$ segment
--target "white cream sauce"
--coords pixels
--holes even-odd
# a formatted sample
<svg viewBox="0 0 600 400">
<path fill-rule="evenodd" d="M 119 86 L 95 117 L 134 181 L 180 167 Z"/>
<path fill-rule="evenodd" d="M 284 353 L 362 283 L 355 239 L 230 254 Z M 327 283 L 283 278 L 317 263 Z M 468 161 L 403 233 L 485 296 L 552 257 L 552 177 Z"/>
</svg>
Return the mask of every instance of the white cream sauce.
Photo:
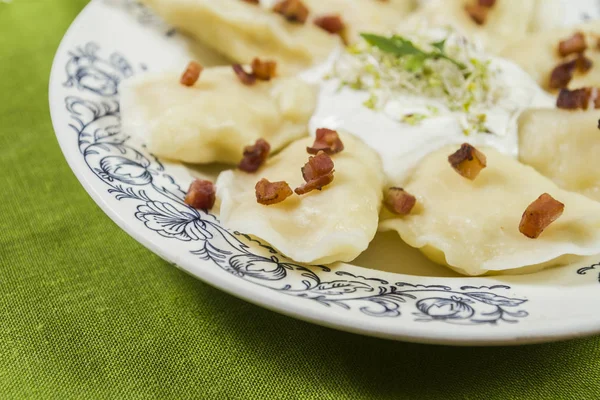
<svg viewBox="0 0 600 400">
<path fill-rule="evenodd" d="M 542 90 L 532 78 L 514 63 L 498 58 L 492 58 L 491 67 L 499 72 L 494 77 L 503 88 L 503 95 L 492 108 L 486 111 L 487 117 L 486 127 L 493 133 L 472 133 L 468 136 L 463 133 L 463 126 L 460 122 L 467 117 L 464 113 L 451 111 L 442 101 L 416 96 L 398 95 L 388 102 L 384 110 L 378 111 L 367 108 L 362 103 L 369 98 L 369 93 L 348 88 L 339 89 L 339 80 L 333 79 L 324 81 L 323 76 L 328 72 L 337 55 L 333 55 L 328 62 L 301 75 L 307 81 L 321 84 L 321 90 L 317 109 L 310 122 L 310 133 L 322 127 L 347 131 L 359 137 L 378 152 L 383 162 L 385 172 L 390 184 L 402 185 L 413 167 L 422 157 L 448 144 L 468 142 L 476 146 L 491 146 L 506 154 L 516 157 L 518 153 L 517 120 L 522 110 L 532 107 L 554 107 L 555 101 L 554 97 Z M 415 125 L 399 122 L 400 116 L 415 113 L 431 115 L 430 107 L 438 108 L 438 112 Z"/>
</svg>

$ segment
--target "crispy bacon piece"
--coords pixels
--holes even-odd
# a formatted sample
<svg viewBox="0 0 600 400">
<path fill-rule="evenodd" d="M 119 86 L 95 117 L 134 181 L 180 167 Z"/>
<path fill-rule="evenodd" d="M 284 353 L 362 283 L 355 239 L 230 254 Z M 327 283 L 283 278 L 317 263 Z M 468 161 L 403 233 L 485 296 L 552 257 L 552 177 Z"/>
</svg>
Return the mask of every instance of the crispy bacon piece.
<svg viewBox="0 0 600 400">
<path fill-rule="evenodd" d="M 314 21 L 314 24 L 319 27 L 331 34 L 341 34 L 345 27 L 344 23 L 342 19 L 339 15 L 327 15 L 316 18 Z"/>
<path fill-rule="evenodd" d="M 307 153 L 315 155 L 322 151 L 330 155 L 338 153 L 344 150 L 344 146 L 337 132 L 337 131 L 325 128 L 319 128 L 316 132 L 316 137 L 312 147 L 307 147 Z"/>
<path fill-rule="evenodd" d="M 310 156 L 308 161 L 301 170 L 304 179 L 306 183 L 295 189 L 295 194 L 302 195 L 308 193 L 315 189 L 320 190 L 325 186 L 331 183 L 334 178 L 334 164 L 332 159 L 325 152 L 319 152 L 315 157 Z"/>
<path fill-rule="evenodd" d="M 292 195 L 293 193 L 287 182 L 283 181 L 271 182 L 264 178 L 262 178 L 255 186 L 255 193 L 258 204 L 269 205 L 276 204 L 281 202 Z"/>
<path fill-rule="evenodd" d="M 191 184 L 184 200 L 186 204 L 194 208 L 207 210 L 213 208 L 215 201 L 215 186 L 211 181 L 196 179 Z"/>
<path fill-rule="evenodd" d="M 462 176 L 473 181 L 478 175 L 487 165 L 487 160 L 485 155 L 474 147 L 467 143 L 461 144 L 461 148 L 447 158 L 452 167 Z"/>
<path fill-rule="evenodd" d="M 577 64 L 576 60 L 563 63 L 554 68 L 551 74 L 550 79 L 550 88 L 555 89 L 561 89 L 567 87 L 567 86 L 573 77 L 573 74 Z"/>
<path fill-rule="evenodd" d="M 260 1 L 258 0 L 242 0 L 242 1 L 252 4 L 256 4 L 256 5 L 260 4 Z"/>
<path fill-rule="evenodd" d="M 388 190 L 384 200 L 384 203 L 387 209 L 392 212 L 399 215 L 408 215 L 412 210 L 416 203 L 416 198 L 402 188 L 396 187 L 392 187 L 388 189 Z"/>
<path fill-rule="evenodd" d="M 249 85 L 247 86 L 253 85 L 256 81 L 256 76 L 253 74 L 246 72 L 243 67 L 239 64 L 236 64 L 232 65 L 233 70 L 239 79 L 244 85 Z"/>
<path fill-rule="evenodd" d="M 240 170 L 251 173 L 257 171 L 260 167 L 267 159 L 269 155 L 270 151 L 270 146 L 268 142 L 261 138 L 256 141 L 254 145 L 245 147 L 243 153 L 243 157 L 241 161 L 238 166 Z"/>
<path fill-rule="evenodd" d="M 550 195 L 548 193 L 544 193 L 539 198 L 529 205 L 523 214 L 519 227 L 519 231 L 528 237 L 533 239 L 538 238 L 545 229 L 562 215 L 564 210 L 564 204 L 556 200 Z"/>
<path fill-rule="evenodd" d="M 565 57 L 571 54 L 578 53 L 583 53 L 587 49 L 587 45 L 585 37 L 582 32 L 577 32 L 572 36 L 564 40 L 559 43 L 558 51 L 561 57 Z"/>
<path fill-rule="evenodd" d="M 550 88 L 555 89 L 561 89 L 567 87 L 573 77 L 575 70 L 577 70 L 582 73 L 588 72 L 593 67 L 593 62 L 582 54 L 579 54 L 576 58 L 570 61 L 562 63 L 553 69 L 550 78 Z"/>
<path fill-rule="evenodd" d="M 478 5 L 482 6 L 483 7 L 491 8 L 495 5 L 496 1 L 497 0 L 478 0 Z"/>
<path fill-rule="evenodd" d="M 198 63 L 194 61 L 190 61 L 187 66 L 180 79 L 180 83 L 186 86 L 190 87 L 194 85 L 198 80 L 203 69 L 203 67 Z"/>
<path fill-rule="evenodd" d="M 258 58 L 254 58 L 251 65 L 252 69 L 252 74 L 258 79 L 264 81 L 268 81 L 276 76 L 277 62 L 269 60 L 263 61 Z"/>
<path fill-rule="evenodd" d="M 465 4 L 465 10 L 469 15 L 474 22 L 479 25 L 483 25 L 487 19 L 489 8 L 478 4 Z"/>
<path fill-rule="evenodd" d="M 593 62 L 582 53 L 580 54 L 579 54 L 575 61 L 576 63 L 576 67 L 579 72 L 584 73 L 588 72 L 593 66 Z"/>
<path fill-rule="evenodd" d="M 574 90 L 561 89 L 557 99 L 556 106 L 561 109 L 587 109 L 589 104 L 590 99 L 592 94 L 592 88 L 582 88 Z"/>
<path fill-rule="evenodd" d="M 280 14 L 284 17 L 290 22 L 304 24 L 308 18 L 309 12 L 308 8 L 305 6 L 301 0 L 282 0 L 273 6 L 273 11 Z"/>
</svg>

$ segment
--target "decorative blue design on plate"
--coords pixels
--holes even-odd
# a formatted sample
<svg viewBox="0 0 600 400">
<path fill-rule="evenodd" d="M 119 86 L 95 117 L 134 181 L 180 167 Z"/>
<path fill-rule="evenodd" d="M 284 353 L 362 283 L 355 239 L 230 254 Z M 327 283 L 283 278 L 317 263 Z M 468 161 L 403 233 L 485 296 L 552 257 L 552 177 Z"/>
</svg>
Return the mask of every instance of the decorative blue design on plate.
<svg viewBox="0 0 600 400">
<path fill-rule="evenodd" d="M 600 270 L 600 263 L 596 263 L 598 264 L 594 264 L 588 267 L 585 267 L 578 269 L 577 273 L 581 275 L 586 275 L 588 271 L 593 270 L 594 270 L 597 268 L 599 268 Z M 600 282 L 600 274 L 599 272 L 598 278 L 598 282 Z"/>
<path fill-rule="evenodd" d="M 211 261 L 223 270 L 244 280 L 289 295 L 311 300 L 324 306 L 358 310 L 366 316 L 381 317 L 397 317 L 412 314 L 416 321 L 449 323 L 467 325 L 494 324 L 501 322 L 515 323 L 529 314 L 521 307 L 528 300 L 503 296 L 512 288 L 502 285 L 483 287 L 464 286 L 458 289 L 439 285 L 417 285 L 405 282 L 391 283 L 385 280 L 356 275 L 338 268 L 334 271 L 327 266 L 309 266 L 297 264 L 287 259 L 271 247 L 242 233 L 226 231 L 214 215 L 188 207 L 183 201 L 185 193 L 156 157 L 147 152 L 143 145 L 133 146 L 131 138 L 121 131 L 119 103 L 115 99 L 120 81 L 133 74 L 131 63 L 115 52 L 107 60 L 99 57 L 99 45 L 89 43 L 69 53 L 71 57 L 66 66 L 67 79 L 66 84 L 81 95 L 90 94 L 94 100 L 71 95 L 65 99 L 65 105 L 72 118 L 71 128 L 76 132 L 80 151 L 88 167 L 107 187 L 117 200 L 129 200 L 137 203 L 136 218 L 147 228 L 166 238 L 195 244 L 192 254 L 203 260 Z"/>
<path fill-rule="evenodd" d="M 120 81 L 132 75 L 133 69 L 123 56 L 116 52 L 111 54 L 108 59 L 103 59 L 98 56 L 99 46 L 93 42 L 89 42 L 85 46 L 77 48 L 69 53 L 70 58 L 65 67 L 67 79 L 64 85 L 68 87 L 75 86 L 79 89 L 91 91 L 102 96 L 113 96 L 117 94 Z"/>
</svg>

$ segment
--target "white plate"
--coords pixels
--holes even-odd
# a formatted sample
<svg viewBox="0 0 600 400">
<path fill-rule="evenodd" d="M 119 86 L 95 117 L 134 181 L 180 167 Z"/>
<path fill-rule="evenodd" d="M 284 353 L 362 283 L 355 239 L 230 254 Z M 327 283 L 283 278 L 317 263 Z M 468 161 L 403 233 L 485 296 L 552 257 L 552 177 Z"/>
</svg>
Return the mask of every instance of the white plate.
<svg viewBox="0 0 600 400">
<path fill-rule="evenodd" d="M 219 57 L 193 44 L 132 2 L 95 0 L 90 3 L 70 27 L 57 52 L 50 79 L 50 109 L 58 141 L 72 170 L 95 201 L 125 231 L 156 254 L 204 281 L 231 294 L 272 310 L 315 323 L 352 332 L 393 339 L 428 343 L 474 345 L 517 344 L 547 341 L 600 333 L 600 286 L 599 282 L 600 256 L 578 264 L 523 276 L 466 278 L 456 276 L 442 267 L 433 265 L 415 250 L 406 247 L 395 234 L 379 235 L 368 251 L 351 265 L 343 264 L 325 267 L 297 265 L 266 246 L 222 227 L 215 216 L 191 209 L 183 203 L 184 192 L 192 179 L 192 172 L 180 164 L 162 162 L 147 152 L 144 147 L 120 130 L 118 82 L 146 70 L 159 70 L 171 67 L 179 69 L 193 56 L 206 64 L 220 62 Z M 205 170 L 193 174 L 211 174 L 215 171 Z M 582 14 L 572 11 L 574 21 Z"/>
</svg>

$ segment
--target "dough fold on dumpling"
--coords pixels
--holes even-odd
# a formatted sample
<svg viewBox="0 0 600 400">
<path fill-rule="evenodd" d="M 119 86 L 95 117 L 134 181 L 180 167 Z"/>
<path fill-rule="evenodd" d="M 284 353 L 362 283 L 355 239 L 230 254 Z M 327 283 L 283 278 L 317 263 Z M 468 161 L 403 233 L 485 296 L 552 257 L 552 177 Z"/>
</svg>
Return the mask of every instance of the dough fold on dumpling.
<svg viewBox="0 0 600 400">
<path fill-rule="evenodd" d="M 331 52 L 342 43 L 338 35 L 333 35 L 316 26 L 313 22 L 314 18 L 325 15 L 340 14 L 347 27 L 348 38 L 352 40 L 357 38 L 360 32 L 367 31 L 385 32 L 393 29 L 400 23 L 400 19 L 412 8 L 413 0 L 395 0 L 389 3 L 376 0 L 303 0 L 310 11 L 309 17 L 305 24 L 291 23 L 269 8 L 275 1 L 264 1 L 262 6 L 238 0 L 141 0 L 169 23 L 187 32 L 200 41 L 239 63 L 248 63 L 255 57 L 270 57 L 280 62 L 280 70 L 284 72 L 295 72 L 325 61 Z"/>
<path fill-rule="evenodd" d="M 543 24 L 554 24 L 553 20 L 554 16 L 550 12 L 538 13 L 538 2 L 533 0 L 499 0 L 489 11 L 486 21 L 481 25 L 476 24 L 464 8 L 468 5 L 477 4 L 477 0 L 431 0 L 420 9 L 409 17 L 409 26 L 416 27 L 422 24 L 432 27 L 442 27 L 451 26 L 471 40 L 481 45 L 490 53 L 497 54 L 510 42 L 523 38 L 530 29 L 538 29 Z M 545 0 L 544 7 L 555 7 L 556 1 Z"/>
<path fill-rule="evenodd" d="M 600 253 L 600 204 L 579 194 L 560 189 L 554 183 L 531 168 L 491 148 L 479 148 L 487 156 L 487 166 L 473 182 L 461 176 L 449 165 L 448 156 L 456 151 L 457 146 L 450 146 L 430 154 L 421 161 L 404 189 L 417 197 L 417 205 L 408 216 L 400 217 L 383 212 L 380 230 L 385 231 L 396 230 L 407 244 L 419 249 L 432 260 L 466 275 L 481 275 L 491 271 L 521 273 L 564 264 L 575 256 L 588 256 Z M 519 231 L 520 220 L 527 207 L 543 193 L 547 193 L 565 205 L 564 214 L 547 228 L 538 239 L 529 239 Z"/>
<path fill-rule="evenodd" d="M 600 86 L 600 51 L 597 46 L 597 42 L 600 37 L 600 21 L 594 21 L 576 26 L 537 33 L 515 42 L 507 46 L 500 55 L 518 64 L 544 88 L 548 91 L 550 82 L 550 76 L 554 68 L 573 57 L 562 58 L 558 51 L 560 42 L 571 37 L 578 32 L 584 33 L 588 48 L 585 52 L 585 56 L 592 61 L 593 65 L 591 69 L 584 73 L 576 71 L 567 87 L 574 89 L 586 86 Z"/>
<path fill-rule="evenodd" d="M 216 182 L 218 198 L 220 202 L 220 220 L 227 228 L 257 237 L 265 241 L 296 262 L 316 264 L 326 264 L 339 261 L 347 262 L 352 260 L 365 250 L 377 231 L 378 217 L 382 198 L 383 176 L 381 165 L 378 155 L 358 139 L 348 134 L 341 134 L 341 138 L 345 147 L 343 151 L 332 156 L 335 165 L 334 180 L 320 191 L 315 190 L 303 196 L 293 195 L 280 203 L 267 206 L 258 204 L 255 195 L 255 185 L 262 178 L 273 181 L 286 181 L 292 189 L 304 183 L 301 171 L 309 156 L 305 148 L 312 145 L 314 138 L 302 139 L 293 143 L 266 163 L 257 173 L 250 174 L 237 170 L 224 171 Z"/>
<path fill-rule="evenodd" d="M 191 163 L 207 163 L 216 162 L 236 164 L 241 160 L 244 146 L 252 144 L 259 138 L 267 139 L 273 152 L 307 134 L 307 124 L 316 106 L 317 88 L 299 79 L 278 77 L 267 82 L 258 81 L 252 86 L 243 85 L 236 76 L 231 67 L 206 68 L 194 86 L 188 87 L 179 83 L 179 75 L 174 73 L 147 74 L 125 81 L 121 89 L 121 114 L 124 131 L 139 138 L 147 145 L 149 150 L 158 156 Z"/>
<path fill-rule="evenodd" d="M 577 111 L 554 109 L 530 109 L 523 113 L 519 120 L 519 160 L 533 167 L 538 171 L 551 179 L 558 185 L 564 189 L 579 192 L 595 200 L 600 201 L 600 132 L 597 125 L 600 118 L 600 110 Z"/>
</svg>

